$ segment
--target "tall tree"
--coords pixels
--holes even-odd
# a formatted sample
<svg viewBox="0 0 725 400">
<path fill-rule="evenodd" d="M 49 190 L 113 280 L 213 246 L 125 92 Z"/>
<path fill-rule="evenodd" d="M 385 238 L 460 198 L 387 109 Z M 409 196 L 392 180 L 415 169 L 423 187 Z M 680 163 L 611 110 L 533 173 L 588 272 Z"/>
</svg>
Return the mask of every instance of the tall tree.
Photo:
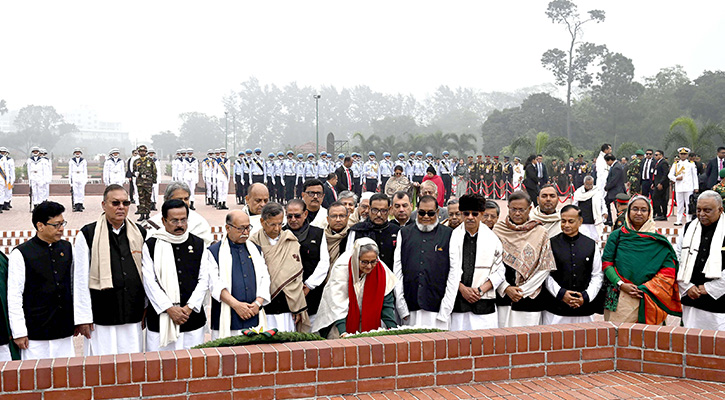
<svg viewBox="0 0 725 400">
<path fill-rule="evenodd" d="M 180 146 L 179 140 L 179 136 L 168 130 L 151 136 L 151 139 L 154 149 L 157 153 L 157 157 L 162 158 L 167 158 L 173 155 Z M 208 149 L 200 148 L 195 151 L 200 155 Z M 209 147 L 214 147 L 210 142 Z"/>
<path fill-rule="evenodd" d="M 31 146 L 42 146 L 48 149 L 52 149 L 55 145 L 65 134 L 77 131 L 76 125 L 66 123 L 62 116 L 57 112 L 53 106 L 42 106 L 28 105 L 20 110 L 14 122 L 17 131 L 8 138 L 8 146 L 18 150 L 23 154 L 28 154 Z"/>
<path fill-rule="evenodd" d="M 720 140 L 725 140 L 725 129 L 720 125 L 709 123 L 699 130 L 697 125 L 693 119 L 688 117 L 681 117 L 672 122 L 669 133 L 664 137 L 665 149 L 669 149 L 672 146 L 685 146 L 689 148 L 694 152 L 698 154 L 710 154 L 714 149 L 712 139 L 718 136 Z"/>
<path fill-rule="evenodd" d="M 541 154 L 547 156 L 556 158 L 560 160 L 568 160 L 568 157 L 572 156 L 573 150 L 571 143 L 564 136 L 559 136 L 551 137 L 547 132 L 538 132 L 533 139 L 529 136 L 523 136 L 514 140 L 508 147 L 513 154 L 517 154 L 515 150 L 522 150 L 518 153 L 524 155 L 520 158 L 525 158 L 527 154 Z"/>
<path fill-rule="evenodd" d="M 198 112 L 181 113 L 179 117 L 182 121 L 179 131 L 179 143 L 184 147 L 192 147 L 196 153 L 204 152 L 210 147 L 225 147 L 225 126 L 221 123 L 217 117 Z M 231 152 L 231 148 L 226 150 Z"/>
<path fill-rule="evenodd" d="M 725 71 L 705 71 L 701 76 L 697 78 L 689 85 L 679 90 L 678 96 L 691 113 L 694 118 L 714 123 L 725 123 Z"/>
<path fill-rule="evenodd" d="M 579 82 L 579 87 L 586 88 L 592 83 L 592 76 L 588 69 L 589 65 L 605 51 L 605 46 L 586 42 L 582 43 L 578 42 L 583 33 L 583 26 L 592 21 L 597 23 L 605 21 L 605 12 L 601 10 L 591 10 L 587 12 L 588 16 L 583 19 L 578 13 L 576 4 L 568 0 L 554 0 L 548 4 L 546 15 L 556 24 L 560 24 L 565 26 L 569 35 L 569 43 L 568 50 L 564 51 L 557 48 L 547 50 L 542 56 L 541 62 L 543 66 L 554 74 L 556 85 L 567 87 L 567 109 L 566 132 L 567 138 L 571 142 L 571 115 L 572 83 Z"/>
</svg>

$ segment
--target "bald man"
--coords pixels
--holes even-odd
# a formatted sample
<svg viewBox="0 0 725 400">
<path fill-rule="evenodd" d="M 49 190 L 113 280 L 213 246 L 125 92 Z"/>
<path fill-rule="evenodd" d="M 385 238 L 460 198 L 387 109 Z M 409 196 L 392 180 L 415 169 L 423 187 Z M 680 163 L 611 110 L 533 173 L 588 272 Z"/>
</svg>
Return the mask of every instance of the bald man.
<svg viewBox="0 0 725 400">
<path fill-rule="evenodd" d="M 261 228 L 261 210 L 269 201 L 269 191 L 266 185 L 262 183 L 254 183 L 249 187 L 247 196 L 245 198 L 246 205 L 244 206 L 243 210 L 249 217 L 251 226 L 251 230 L 250 234 L 255 232 Z"/>
<path fill-rule="evenodd" d="M 212 339 L 241 335 L 242 330 L 259 326 L 259 310 L 270 301 L 270 276 L 260 248 L 248 240 L 251 228 L 249 215 L 241 210 L 234 210 L 227 214 L 225 228 L 226 232 L 222 240 L 209 247 L 209 252 L 218 265 L 218 278 L 212 280 L 219 283 L 221 290 L 219 297 L 212 300 L 211 319 Z"/>
</svg>

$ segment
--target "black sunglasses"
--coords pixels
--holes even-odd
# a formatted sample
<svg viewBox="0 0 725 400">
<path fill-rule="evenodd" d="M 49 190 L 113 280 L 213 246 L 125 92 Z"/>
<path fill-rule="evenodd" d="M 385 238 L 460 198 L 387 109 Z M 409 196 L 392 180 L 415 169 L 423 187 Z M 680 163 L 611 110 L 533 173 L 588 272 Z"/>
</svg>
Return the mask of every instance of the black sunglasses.
<svg viewBox="0 0 725 400">
<path fill-rule="evenodd" d="M 302 214 L 298 214 L 288 213 L 287 216 L 288 219 L 298 219 L 302 218 Z"/>
<path fill-rule="evenodd" d="M 436 215 L 436 211 L 432 211 L 418 210 L 418 215 L 422 217 L 423 217 L 427 215 L 428 217 L 432 217 Z"/>
<path fill-rule="evenodd" d="M 477 211 L 463 211 L 462 214 L 467 217 L 471 215 L 474 217 L 478 217 L 479 216 L 479 212 Z"/>
<path fill-rule="evenodd" d="M 131 205 L 131 201 L 127 200 L 122 202 L 118 200 L 114 200 L 109 203 L 114 207 L 117 207 L 122 204 L 124 207 L 128 207 Z"/>
</svg>

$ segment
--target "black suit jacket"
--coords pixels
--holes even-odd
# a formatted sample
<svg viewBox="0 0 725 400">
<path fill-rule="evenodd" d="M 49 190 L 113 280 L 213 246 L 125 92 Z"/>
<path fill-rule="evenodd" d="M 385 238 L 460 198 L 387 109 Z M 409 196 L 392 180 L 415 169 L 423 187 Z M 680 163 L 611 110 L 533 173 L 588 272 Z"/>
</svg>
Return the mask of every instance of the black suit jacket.
<svg viewBox="0 0 725 400">
<path fill-rule="evenodd" d="M 718 159 L 716 156 L 715 158 L 709 161 L 706 168 L 705 175 L 706 175 L 705 179 L 705 183 L 708 189 L 710 189 L 717 184 L 719 180 Z M 725 162 L 724 165 L 725 168 Z"/>
<path fill-rule="evenodd" d="M 523 183 L 527 190 L 532 190 L 538 193 L 538 183 L 539 183 L 537 175 L 538 172 L 536 166 L 533 164 L 528 164 L 525 168 L 525 175 Z"/>
<path fill-rule="evenodd" d="M 655 170 L 655 174 L 653 178 L 653 185 L 655 186 L 655 190 L 658 184 L 662 184 L 663 189 L 667 189 L 670 182 L 668 176 L 670 167 L 667 161 L 663 157 L 658 164 L 656 164 Z"/>
<path fill-rule="evenodd" d="M 549 177 L 546 164 L 542 163 L 541 162 L 542 172 L 542 177 L 539 181 L 540 186 L 545 184 L 549 182 Z M 538 164 L 535 168 L 537 169 L 537 177 L 538 175 Z"/>
<path fill-rule="evenodd" d="M 335 195 L 332 190 L 330 185 L 328 181 L 323 184 L 324 196 L 322 203 L 322 207 L 327 208 L 325 209 L 329 208 L 329 205 L 336 201 Z"/>
<path fill-rule="evenodd" d="M 335 172 L 338 178 L 338 181 L 334 189 L 339 193 L 343 191 L 348 190 L 348 182 L 347 175 L 345 172 L 345 167 L 343 166 L 338 167 Z M 351 170 L 349 171 L 351 179 L 354 179 L 353 175 Z M 353 187 L 354 189 L 354 184 Z"/>
<path fill-rule="evenodd" d="M 626 192 L 625 183 L 625 175 L 623 166 L 619 162 L 615 162 L 610 168 L 605 187 L 605 189 L 607 192 L 606 198 L 611 201 L 615 200 L 617 194 Z"/>
<path fill-rule="evenodd" d="M 649 169 L 649 179 L 653 181 L 654 177 L 655 165 L 657 161 L 653 158 L 650 160 Z M 640 179 L 644 179 L 645 174 L 644 171 L 644 167 L 647 161 L 646 157 L 645 159 L 642 160 L 641 164 L 642 168 L 640 172 Z"/>
</svg>

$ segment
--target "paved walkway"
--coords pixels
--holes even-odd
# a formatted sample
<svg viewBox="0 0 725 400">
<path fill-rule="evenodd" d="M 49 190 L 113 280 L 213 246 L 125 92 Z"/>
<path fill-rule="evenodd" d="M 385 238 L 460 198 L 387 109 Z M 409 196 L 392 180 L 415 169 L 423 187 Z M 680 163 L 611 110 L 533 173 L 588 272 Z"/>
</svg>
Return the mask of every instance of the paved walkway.
<svg viewBox="0 0 725 400">
<path fill-rule="evenodd" d="M 548 378 L 524 379 L 454 387 L 454 386 L 401 391 L 396 391 L 340 397 L 322 397 L 317 399 L 336 400 L 382 400 L 443 399 L 447 400 L 462 399 L 560 399 L 571 400 L 575 399 L 588 400 L 613 399 L 685 399 L 692 400 L 725 398 L 725 384 L 625 372 L 608 372 L 604 373 Z"/>
</svg>

